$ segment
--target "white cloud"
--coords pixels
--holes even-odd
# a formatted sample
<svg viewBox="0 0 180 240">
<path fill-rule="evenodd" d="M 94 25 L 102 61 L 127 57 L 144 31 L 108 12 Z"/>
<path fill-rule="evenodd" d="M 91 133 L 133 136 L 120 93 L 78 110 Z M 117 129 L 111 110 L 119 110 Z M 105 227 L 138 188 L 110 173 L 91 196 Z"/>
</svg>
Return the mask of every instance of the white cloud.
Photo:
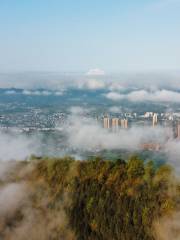
<svg viewBox="0 0 180 240">
<path fill-rule="evenodd" d="M 105 95 L 106 98 L 116 101 L 123 99 L 126 99 L 130 101 L 143 101 L 162 102 L 180 102 L 180 93 L 178 92 L 168 90 L 162 89 L 164 90 L 158 90 L 154 92 L 149 92 L 145 90 L 141 90 L 133 91 L 129 93 L 125 94 L 123 94 L 116 92 L 110 92 Z"/>
<path fill-rule="evenodd" d="M 107 99 L 108 97 L 108 99 L 116 101 L 121 100 L 125 98 L 124 95 L 121 94 L 116 92 L 110 92 L 106 94 L 105 95 Z"/>
<path fill-rule="evenodd" d="M 172 102 L 180 102 L 180 93 L 178 92 L 171 91 L 165 90 L 160 90 L 162 91 L 158 91 L 154 94 L 153 98 L 154 96 L 157 101 Z"/>
<path fill-rule="evenodd" d="M 82 79 L 77 82 L 74 86 L 76 88 L 82 89 L 93 90 L 103 89 L 107 87 L 107 82 L 103 79 L 87 78 L 89 79 Z"/>
<path fill-rule="evenodd" d="M 125 89 L 122 85 L 121 83 L 117 82 L 111 82 L 113 83 L 109 84 L 109 87 L 108 87 L 110 91 L 121 91 Z"/>
<path fill-rule="evenodd" d="M 172 72 L 137 74 L 118 74 L 104 75 L 104 71 L 101 70 L 99 71 L 90 70 L 88 74 L 64 73 L 46 73 L 48 72 L 40 73 L 27 72 L 23 73 L 8 73 L 4 74 L 0 73 L 0 88 L 17 88 L 29 90 L 30 92 L 25 92 L 25 94 L 29 94 L 40 95 L 39 89 L 45 89 L 50 92 L 62 92 L 68 88 L 72 88 L 76 89 L 79 88 L 96 89 L 104 88 L 111 91 L 116 91 L 123 92 L 121 91 L 128 88 L 135 89 L 144 89 L 148 90 L 163 89 L 169 89 L 169 88 L 177 90 L 178 88 L 180 91 L 180 83 L 179 79 L 180 73 L 178 72 Z M 46 95 L 46 93 L 43 94 Z"/>
<path fill-rule="evenodd" d="M 48 95 L 62 96 L 64 93 L 64 91 L 55 91 L 41 90 L 43 91 L 37 90 L 23 90 L 22 93 L 23 95 L 38 96 L 50 96 Z"/>
<path fill-rule="evenodd" d="M 169 164 L 175 167 L 175 171 L 179 174 L 180 174 L 180 141 L 176 140 L 172 141 L 168 141 L 165 146 L 165 151 L 168 157 L 168 160 Z"/>
<path fill-rule="evenodd" d="M 14 214 L 17 209 L 22 205 L 25 200 L 27 196 L 27 194 L 25 190 L 25 184 L 19 183 L 10 183 L 0 188 L 0 217 L 3 218 L 1 217 L 5 218 L 6 216 L 10 216 L 9 217 Z"/>
<path fill-rule="evenodd" d="M 83 114 L 88 112 L 88 109 L 85 109 L 79 106 L 72 106 L 70 109 L 70 113 L 74 115 L 83 115 Z"/>
<path fill-rule="evenodd" d="M 17 132 L 15 133 L 11 132 L 5 133 L 0 131 L 0 161 L 17 160 L 23 160 L 27 158 L 31 155 L 34 154 L 38 154 L 38 148 L 40 144 L 40 141 L 35 137 L 28 137 L 24 136 Z"/>
<path fill-rule="evenodd" d="M 66 130 L 68 138 L 68 145 L 78 150 L 83 151 L 93 151 L 105 149 L 120 149 L 135 150 L 140 149 L 142 143 L 151 141 L 156 142 L 156 141 L 160 143 L 164 142 L 167 136 L 167 132 L 163 128 L 159 127 L 155 129 L 151 127 L 133 127 L 127 130 L 121 129 L 117 134 L 104 128 L 94 120 L 89 118 L 84 118 L 74 115 L 69 118 L 69 124 Z"/>
<path fill-rule="evenodd" d="M 124 95 L 124 97 L 131 101 L 137 101 L 150 100 L 151 96 L 152 95 L 148 93 L 148 92 L 144 90 L 140 90 L 138 91 L 134 91 L 126 95 Z"/>
<path fill-rule="evenodd" d="M 88 76 L 104 76 L 105 74 L 105 73 L 102 69 L 96 68 L 95 69 L 91 69 L 85 74 Z"/>
<path fill-rule="evenodd" d="M 25 95 L 29 95 L 44 96 L 48 96 L 52 94 L 50 91 L 42 90 L 44 91 L 35 90 L 37 91 L 27 90 L 23 90 L 22 94 L 23 93 Z"/>
<path fill-rule="evenodd" d="M 94 79 L 89 79 L 86 84 L 86 87 L 91 90 L 101 89 L 105 87 L 105 83 L 103 81 Z"/>
</svg>

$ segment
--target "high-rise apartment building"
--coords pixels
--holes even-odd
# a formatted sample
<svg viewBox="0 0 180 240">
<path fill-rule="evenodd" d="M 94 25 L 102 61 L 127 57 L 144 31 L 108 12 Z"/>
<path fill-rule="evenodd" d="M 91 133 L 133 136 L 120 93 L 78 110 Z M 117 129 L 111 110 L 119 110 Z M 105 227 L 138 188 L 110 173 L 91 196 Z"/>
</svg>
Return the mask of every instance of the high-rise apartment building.
<svg viewBox="0 0 180 240">
<path fill-rule="evenodd" d="M 113 131 L 118 131 L 118 130 L 120 127 L 124 129 L 127 129 L 128 127 L 128 120 L 126 119 L 120 119 L 116 117 L 111 119 L 108 117 L 104 117 L 103 120 L 103 127 L 106 129 L 110 129 L 111 127 Z"/>
<path fill-rule="evenodd" d="M 116 131 L 119 129 L 119 118 L 112 118 L 112 128 L 115 132 Z"/>
<path fill-rule="evenodd" d="M 128 120 L 126 119 L 122 119 L 120 120 L 121 126 L 121 128 L 123 128 L 127 129 L 128 127 Z"/>
<path fill-rule="evenodd" d="M 177 137 L 180 141 L 180 123 L 178 123 L 177 128 Z"/>
<path fill-rule="evenodd" d="M 124 125 L 127 130 L 128 127 L 128 120 L 126 119 L 124 119 Z"/>
<path fill-rule="evenodd" d="M 153 114 L 152 123 L 153 127 L 155 127 L 157 125 L 158 121 L 158 117 L 157 113 L 155 113 Z"/>
<path fill-rule="evenodd" d="M 103 127 L 107 129 L 111 128 L 110 127 L 110 119 L 107 117 L 106 116 L 103 120 Z"/>
</svg>

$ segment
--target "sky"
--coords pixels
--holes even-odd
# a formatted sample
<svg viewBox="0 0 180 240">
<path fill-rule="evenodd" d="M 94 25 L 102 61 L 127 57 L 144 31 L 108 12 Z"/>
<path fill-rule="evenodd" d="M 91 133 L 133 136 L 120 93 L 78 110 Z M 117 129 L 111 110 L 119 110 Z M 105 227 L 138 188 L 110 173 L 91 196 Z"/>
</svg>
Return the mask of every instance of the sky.
<svg viewBox="0 0 180 240">
<path fill-rule="evenodd" d="M 106 72 L 141 71 L 168 70 L 178 70 L 180 66 L 180 0 L 89 0 L 31 0 L 27 1 L 19 0 L 0 0 L 0 71 L 33 71 L 84 72 L 94 68 L 102 69 Z"/>
</svg>

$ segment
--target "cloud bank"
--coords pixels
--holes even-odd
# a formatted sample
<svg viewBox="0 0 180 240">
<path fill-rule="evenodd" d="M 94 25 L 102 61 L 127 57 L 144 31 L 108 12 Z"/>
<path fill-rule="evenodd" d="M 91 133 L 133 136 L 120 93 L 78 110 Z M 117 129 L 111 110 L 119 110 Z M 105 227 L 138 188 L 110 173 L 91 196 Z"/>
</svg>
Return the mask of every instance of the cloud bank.
<svg viewBox="0 0 180 240">
<path fill-rule="evenodd" d="M 110 92 L 106 94 L 105 95 L 106 98 L 111 100 L 116 101 L 122 100 L 124 99 L 130 101 L 135 101 L 139 102 L 143 101 L 162 102 L 175 102 L 179 103 L 180 101 L 180 92 L 178 92 L 162 89 L 164 90 L 158 90 L 153 92 L 149 92 L 145 90 L 140 90 L 129 92 L 131 93 L 124 94 L 117 92 Z"/>
<path fill-rule="evenodd" d="M 107 149 L 111 150 L 116 149 L 137 150 L 141 148 L 141 144 L 144 143 L 154 141 L 152 142 L 164 143 L 167 138 L 167 131 L 160 127 L 158 127 L 155 129 L 151 127 L 133 127 L 127 130 L 120 129 L 119 132 L 114 132 L 104 128 L 98 123 L 94 119 L 88 118 L 81 116 L 76 115 L 72 115 L 69 119 L 68 127 L 66 127 L 66 131 L 68 138 L 68 145 L 76 149 L 87 151 L 94 151 L 98 150 Z"/>
<path fill-rule="evenodd" d="M 111 91 L 121 91 L 128 88 L 150 90 L 154 89 L 158 90 L 163 89 L 175 90 L 180 90 L 180 72 L 167 72 L 133 73 L 105 74 L 103 70 L 97 69 L 90 69 L 86 74 L 82 73 L 68 73 L 46 72 L 22 72 L 0 73 L 0 88 L 19 88 L 28 90 L 47 89 L 45 90 L 61 91 L 65 89 L 72 88 L 79 89 L 77 88 L 92 89 L 100 89 L 100 88 Z"/>
<path fill-rule="evenodd" d="M 91 69 L 85 74 L 88 76 L 104 76 L 105 74 L 105 73 L 102 69 L 96 68 L 95 69 Z"/>
<path fill-rule="evenodd" d="M 74 234 L 69 228 L 68 218 L 64 209 L 67 209 L 67 205 L 69 200 L 68 197 L 63 197 L 56 205 L 56 210 L 49 208 L 49 204 L 52 202 L 52 198 L 48 194 L 47 188 L 42 184 L 41 180 L 36 179 L 36 181 L 33 181 L 33 171 L 36 164 L 35 162 L 29 162 L 27 166 L 21 163 L 17 163 L 12 166 L 11 162 L 1 163 L 1 168 L 4 168 L 4 163 L 7 173 L 6 178 L 0 174 L 1 185 L 0 188 L 0 238 L 6 240 L 14 240 L 12 239 L 21 240 L 26 239 L 29 235 L 31 240 L 41 239 L 45 240 L 49 240 L 52 236 L 61 240 L 65 240 L 74 239 Z M 39 191 L 39 186 L 41 186 L 41 191 Z M 10 168 L 7 170 L 7 166 Z"/>
<path fill-rule="evenodd" d="M 42 90 L 31 90 L 25 89 L 21 91 L 15 90 L 8 90 L 4 92 L 7 95 L 11 95 L 20 94 L 28 96 L 51 96 L 49 95 L 58 96 L 62 96 L 64 94 L 64 90 L 58 91 Z"/>
<path fill-rule="evenodd" d="M 49 156 L 63 156 L 69 154 L 74 154 L 78 156 L 83 152 L 92 151 L 94 152 L 102 150 L 125 150 L 133 152 L 133 151 L 142 150 L 142 144 L 147 143 L 159 143 L 162 147 L 161 151 L 165 153 L 170 164 L 174 166 L 177 172 L 180 173 L 180 166 L 179 162 L 180 150 L 180 141 L 173 138 L 169 130 L 159 126 L 155 128 L 146 126 L 144 127 L 137 127 L 135 126 L 128 129 L 121 129 L 117 132 L 102 128 L 102 121 L 98 121 L 87 116 L 89 115 L 88 109 L 84 109 L 78 106 L 69 108 L 70 115 L 65 124 L 61 128 L 60 136 L 56 132 L 56 137 L 51 136 L 48 141 L 44 141 L 44 138 L 48 135 L 43 135 L 35 133 L 31 134 L 23 134 L 18 131 L 7 131 L 9 132 L 0 131 L 0 161 L 6 162 L 10 160 L 21 160 L 28 159 L 32 154 L 40 156 L 46 154 Z M 112 111 L 118 111 L 118 109 L 112 107 Z M 4 174 L 7 173 L 0 170 L 0 174 Z"/>
<path fill-rule="evenodd" d="M 49 96 L 51 95 L 60 96 L 64 94 L 63 91 L 55 91 L 41 90 L 43 91 L 38 90 L 32 91 L 34 90 L 23 90 L 22 94 L 25 95 L 40 96 Z"/>
<path fill-rule="evenodd" d="M 32 154 L 36 154 L 38 155 L 40 143 L 40 139 L 39 139 L 35 136 L 25 136 L 18 132 L 11 132 L 5 133 L 1 131 L 0 132 L 0 161 L 18 160 L 22 160 L 26 159 L 32 155 Z"/>
</svg>

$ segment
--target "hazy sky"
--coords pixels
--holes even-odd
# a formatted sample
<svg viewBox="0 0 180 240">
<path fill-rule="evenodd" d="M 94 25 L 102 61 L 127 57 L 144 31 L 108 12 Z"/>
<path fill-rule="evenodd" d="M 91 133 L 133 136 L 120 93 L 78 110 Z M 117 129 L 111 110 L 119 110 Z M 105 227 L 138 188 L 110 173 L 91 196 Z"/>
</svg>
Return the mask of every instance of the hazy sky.
<svg viewBox="0 0 180 240">
<path fill-rule="evenodd" d="M 179 69 L 180 65 L 180 0 L 27 0 L 0 0 L 0 71 L 16 70 L 20 71 L 31 70 L 70 71 L 86 71 L 92 68 L 100 68 L 106 71 L 127 71 L 132 70 L 139 71 L 159 69 Z"/>
</svg>

